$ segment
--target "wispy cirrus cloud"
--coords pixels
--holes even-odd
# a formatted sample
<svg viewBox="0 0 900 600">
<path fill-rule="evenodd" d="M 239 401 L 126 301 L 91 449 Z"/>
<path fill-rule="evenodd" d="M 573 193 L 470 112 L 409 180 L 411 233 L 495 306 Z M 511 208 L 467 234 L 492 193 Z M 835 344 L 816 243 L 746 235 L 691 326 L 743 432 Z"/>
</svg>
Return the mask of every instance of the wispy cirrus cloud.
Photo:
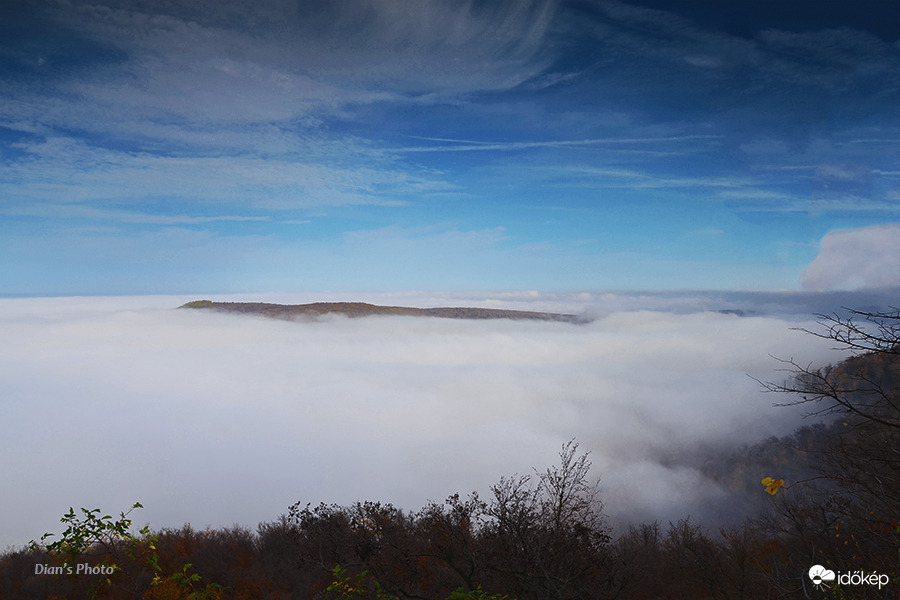
<svg viewBox="0 0 900 600">
<path fill-rule="evenodd" d="M 292 9 L 279 2 L 242 3 L 225 1 L 209 13 L 194 11 L 188 4 L 74 3 L 65 8 L 36 8 L 42 18 L 56 22 L 74 34 L 89 39 L 96 49 L 72 74 L 49 81 L 57 93 L 45 96 L 47 80 L 40 87 L 21 85 L 10 100 L 20 100 L 13 114 L 6 113 L 7 122 L 61 122 L 87 129 L 109 129 L 119 122 L 133 125 L 139 120 L 159 124 L 170 123 L 225 126 L 290 121 L 309 114 L 339 112 L 344 106 L 390 100 L 398 103 L 411 94 L 452 95 L 474 91 L 510 88 L 540 72 L 549 63 L 544 40 L 556 3 L 554 1 L 506 2 L 483 5 L 434 2 L 389 4 L 381 3 L 300 3 Z M 43 49 L 51 58 L 61 53 L 64 40 L 48 41 Z M 45 110 L 60 98 L 66 102 L 65 114 Z M 105 116 L 101 123 L 91 123 L 99 108 Z M 32 69 L 39 78 L 41 68 Z"/>
<path fill-rule="evenodd" d="M 428 152 L 504 151 L 513 151 L 531 149 L 547 149 L 589 146 L 650 145 L 716 140 L 722 137 L 718 135 L 683 135 L 679 136 L 636 138 L 623 137 L 574 140 L 550 140 L 531 142 L 506 142 L 433 138 L 421 138 L 447 144 L 441 145 L 406 147 L 398 150 L 405 153 Z"/>
<path fill-rule="evenodd" d="M 65 7 L 34 5 L 31 17 L 57 26 L 59 33 L 30 41 L 36 62 L 19 52 L 13 55 L 25 75 L 12 85 L 0 110 L 0 125 L 26 136 L 13 153 L 9 175 L 21 197 L 51 193 L 68 198 L 140 197 L 142 189 L 156 196 L 233 199 L 292 206 L 396 203 L 396 197 L 434 187 L 436 179 L 408 168 L 360 139 L 332 135 L 321 128 L 323 118 L 341 117 L 349 107 L 381 102 L 404 104 L 426 94 L 434 101 L 480 90 L 509 88 L 541 71 L 548 64 L 544 36 L 556 8 L 553 1 L 493 3 L 488 6 L 432 2 L 397 5 L 378 3 L 301 3 L 292 8 L 279 2 L 221 3 L 212 11 L 198 11 L 186 3 L 73 3 Z M 58 69 L 73 44 L 84 50 L 75 68 Z"/>
<path fill-rule="evenodd" d="M 422 169 L 412 170 L 393 165 L 387 160 L 374 160 L 365 153 L 355 164 L 340 166 L 323 158 L 334 151 L 327 143 L 318 148 L 320 156 L 301 155 L 296 152 L 278 157 L 240 156 L 165 156 L 144 152 L 124 152 L 91 146 L 77 139 L 56 137 L 17 145 L 22 155 L 0 175 L 0 187 L 6 187 L 8 196 L 26 201 L 52 201 L 62 205 L 87 201 L 111 201 L 127 204 L 149 199 L 177 198 L 186 205 L 242 205 L 261 209 L 284 210 L 322 206 L 399 204 L 410 194 L 446 190 L 449 186 L 432 172 Z M 352 152 L 350 144 L 343 144 L 344 150 Z"/>
<path fill-rule="evenodd" d="M 687 18 L 676 6 L 666 10 L 635 5 L 615 0 L 604 0 L 594 6 L 606 19 L 590 23 L 600 44 L 628 49 L 631 54 L 665 61 L 673 65 L 688 63 L 713 77 L 731 79 L 739 73 L 750 78 L 741 80 L 741 87 L 751 89 L 773 79 L 785 84 L 810 85 L 834 93 L 851 92 L 854 86 L 881 76 L 895 80 L 900 72 L 900 61 L 887 42 L 870 32 L 847 26 L 821 27 L 799 31 L 764 25 L 765 18 L 758 16 L 760 29 L 751 37 L 701 25 L 702 19 Z"/>
<path fill-rule="evenodd" d="M 31 203 L 21 203 L 17 205 L 0 209 L 0 214 L 21 217 L 38 217 L 55 220 L 88 220 L 92 221 L 131 224 L 186 225 L 234 222 L 273 222 L 271 216 L 226 214 L 210 215 L 171 214 L 166 215 L 99 208 L 90 203 L 68 203 L 64 204 L 45 202 L 33 202 Z"/>
</svg>

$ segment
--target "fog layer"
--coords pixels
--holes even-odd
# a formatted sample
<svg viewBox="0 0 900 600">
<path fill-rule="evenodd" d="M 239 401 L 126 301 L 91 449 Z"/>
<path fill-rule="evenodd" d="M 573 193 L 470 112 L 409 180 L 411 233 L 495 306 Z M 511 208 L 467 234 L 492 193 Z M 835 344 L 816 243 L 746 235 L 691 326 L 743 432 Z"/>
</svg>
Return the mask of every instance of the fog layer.
<svg viewBox="0 0 900 600">
<path fill-rule="evenodd" d="M 6 481 L 0 492 L 0 548 L 59 530 L 58 518 L 71 506 L 99 507 L 112 514 L 140 500 L 146 507 L 137 518 L 153 527 L 247 525 L 277 518 L 292 502 L 383 500 L 412 509 L 455 492 L 486 491 L 500 477 L 553 465 L 561 444 L 575 437 L 591 455 L 613 523 L 649 518 L 674 519 L 692 513 L 722 492 L 696 472 L 671 459 L 702 444 L 732 446 L 791 430 L 798 422 L 797 412 L 777 407 L 752 378 L 780 379 L 772 355 L 814 362 L 839 360 L 824 341 L 790 329 L 799 323 L 766 316 L 744 317 L 718 313 L 612 312 L 587 325 L 548 322 L 472 321 L 403 317 L 286 322 L 238 315 L 174 309 L 183 298 L 0 299 L 0 389 L 2 403 L 0 471 Z"/>
</svg>

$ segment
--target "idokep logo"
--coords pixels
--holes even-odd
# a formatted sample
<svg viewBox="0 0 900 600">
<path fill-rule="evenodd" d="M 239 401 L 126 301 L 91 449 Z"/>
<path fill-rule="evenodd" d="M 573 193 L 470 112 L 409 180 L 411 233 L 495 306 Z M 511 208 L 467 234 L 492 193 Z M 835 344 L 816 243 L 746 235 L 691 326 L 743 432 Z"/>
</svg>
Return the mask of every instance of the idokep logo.
<svg viewBox="0 0 900 600">
<path fill-rule="evenodd" d="M 815 565 L 809 569 L 808 575 L 817 589 L 823 589 L 823 586 L 828 586 L 828 582 L 834 581 L 836 577 L 834 571 L 829 570 L 820 565 Z"/>
<path fill-rule="evenodd" d="M 869 573 L 862 571 L 857 571 L 845 573 L 841 572 L 836 573 L 820 565 L 815 565 L 809 569 L 808 575 L 815 587 L 821 590 L 825 587 L 829 587 L 831 582 L 835 582 L 840 585 L 869 585 L 878 587 L 879 590 L 890 582 L 890 577 L 886 574 L 879 574 L 876 572 Z"/>
</svg>

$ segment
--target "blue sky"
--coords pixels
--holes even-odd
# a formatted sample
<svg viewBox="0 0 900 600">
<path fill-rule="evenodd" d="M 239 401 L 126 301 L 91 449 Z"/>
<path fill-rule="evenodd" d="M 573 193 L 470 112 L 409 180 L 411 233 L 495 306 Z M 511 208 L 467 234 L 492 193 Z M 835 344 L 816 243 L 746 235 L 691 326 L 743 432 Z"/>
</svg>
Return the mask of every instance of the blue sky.
<svg viewBox="0 0 900 600">
<path fill-rule="evenodd" d="M 640 289 L 826 290 L 900 286 L 900 10 L 891 2 L 582 2 L 288 1 L 230 2 L 100 0 L 93 2 L 4 2 L 0 19 L 0 294 L 65 295 L 335 290 Z"/>
</svg>

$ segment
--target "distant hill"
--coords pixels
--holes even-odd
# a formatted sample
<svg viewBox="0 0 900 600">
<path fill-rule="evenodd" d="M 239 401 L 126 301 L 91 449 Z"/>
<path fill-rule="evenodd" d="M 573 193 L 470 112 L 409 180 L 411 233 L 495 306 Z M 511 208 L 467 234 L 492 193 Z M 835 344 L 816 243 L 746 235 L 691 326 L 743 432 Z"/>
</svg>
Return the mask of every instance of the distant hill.
<svg viewBox="0 0 900 600">
<path fill-rule="evenodd" d="M 411 307 L 383 306 L 359 302 L 322 302 L 295 305 L 249 302 L 216 302 L 208 300 L 196 300 L 185 304 L 178 308 L 201 309 L 259 315 L 275 318 L 286 319 L 317 317 L 329 314 L 338 314 L 353 318 L 372 316 L 408 316 L 479 320 L 494 319 L 533 320 L 578 323 L 586 323 L 588 319 L 570 314 L 464 307 L 415 308 Z"/>
</svg>

